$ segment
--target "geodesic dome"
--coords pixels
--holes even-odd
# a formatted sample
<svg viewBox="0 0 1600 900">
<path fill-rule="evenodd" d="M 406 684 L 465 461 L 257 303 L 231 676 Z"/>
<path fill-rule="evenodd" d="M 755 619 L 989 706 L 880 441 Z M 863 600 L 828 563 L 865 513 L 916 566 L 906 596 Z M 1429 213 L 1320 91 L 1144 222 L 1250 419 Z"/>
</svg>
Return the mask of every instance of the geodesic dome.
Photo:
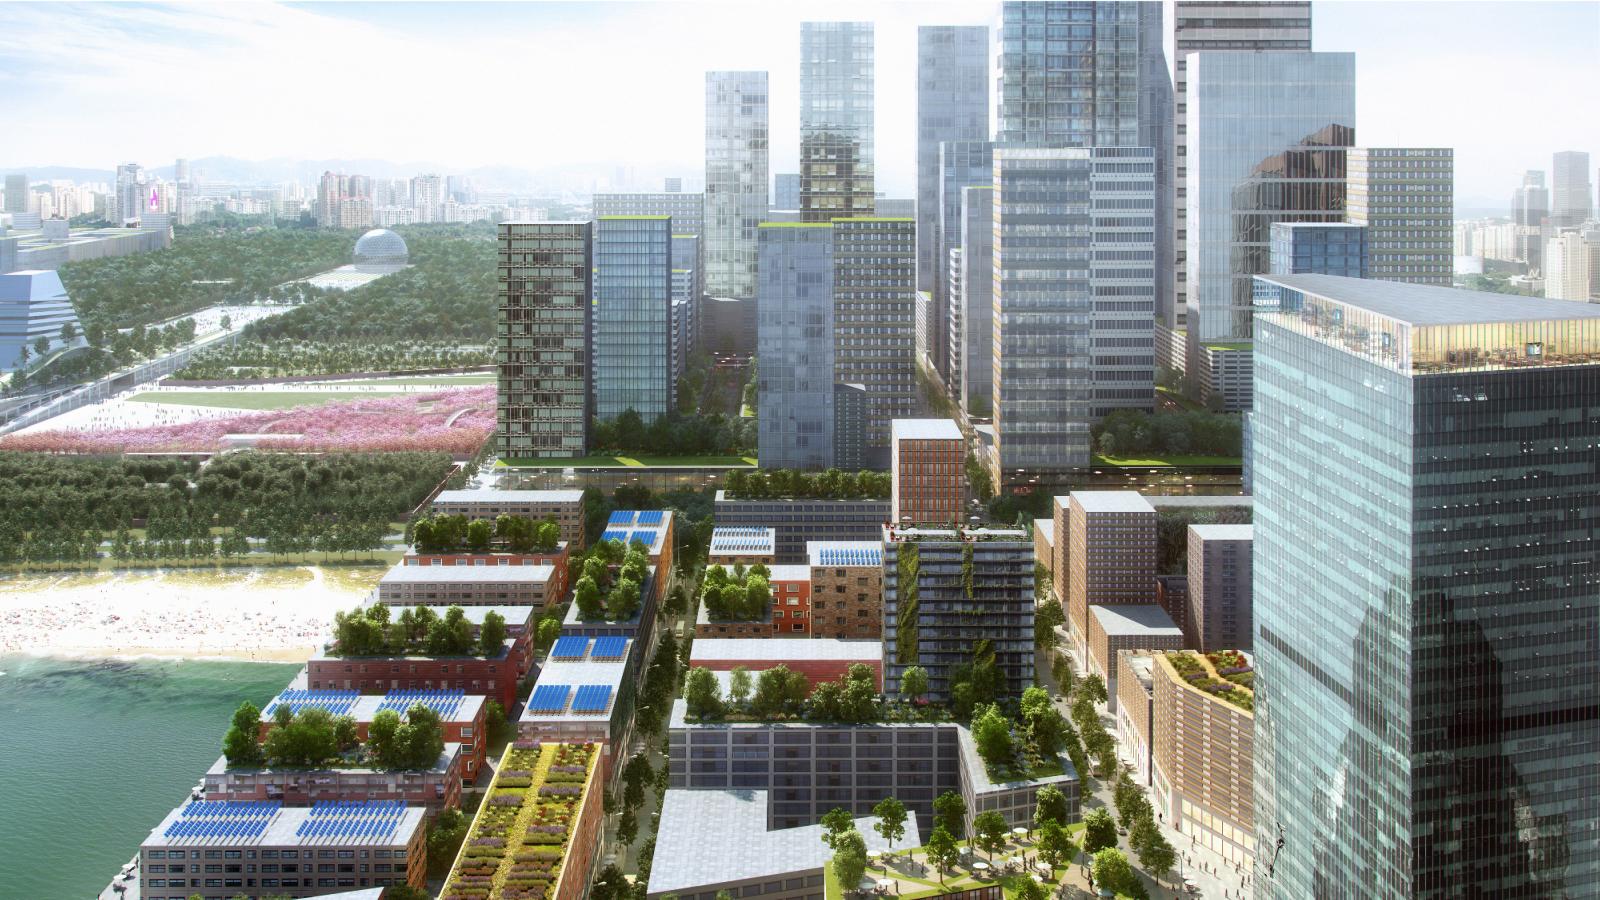
<svg viewBox="0 0 1600 900">
<path fill-rule="evenodd" d="M 374 229 L 365 233 L 358 239 L 353 252 L 353 263 L 359 266 L 366 265 L 404 266 L 408 261 L 408 248 L 403 239 L 393 231 L 386 229 Z"/>
</svg>

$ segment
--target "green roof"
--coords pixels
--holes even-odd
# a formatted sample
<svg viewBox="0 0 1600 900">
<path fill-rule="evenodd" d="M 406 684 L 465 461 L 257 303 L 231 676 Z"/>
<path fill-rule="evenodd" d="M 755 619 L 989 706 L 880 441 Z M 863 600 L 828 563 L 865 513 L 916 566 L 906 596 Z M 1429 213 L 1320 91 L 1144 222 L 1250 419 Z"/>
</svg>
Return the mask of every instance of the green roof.
<svg viewBox="0 0 1600 900">
<path fill-rule="evenodd" d="M 1213 350 L 1232 351 L 1247 351 L 1253 349 L 1253 342 L 1246 340 L 1244 341 L 1211 341 L 1203 342 L 1203 346 L 1207 349 Z"/>
<path fill-rule="evenodd" d="M 671 237 L 676 238 L 697 238 L 698 234 L 688 233 L 686 234 L 672 234 Z"/>
</svg>

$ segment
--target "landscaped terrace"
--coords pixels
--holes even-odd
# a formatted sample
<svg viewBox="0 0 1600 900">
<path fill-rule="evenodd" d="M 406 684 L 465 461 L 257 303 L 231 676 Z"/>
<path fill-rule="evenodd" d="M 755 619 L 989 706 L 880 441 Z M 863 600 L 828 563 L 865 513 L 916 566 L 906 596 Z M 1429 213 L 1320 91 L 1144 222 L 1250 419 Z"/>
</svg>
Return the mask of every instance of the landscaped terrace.
<svg viewBox="0 0 1600 900">
<path fill-rule="evenodd" d="M 1166 653 L 1166 658 L 1178 675 L 1193 687 L 1207 692 L 1248 712 L 1254 712 L 1254 672 L 1248 660 L 1238 650 L 1222 650 L 1203 655 L 1188 651 Z"/>
</svg>

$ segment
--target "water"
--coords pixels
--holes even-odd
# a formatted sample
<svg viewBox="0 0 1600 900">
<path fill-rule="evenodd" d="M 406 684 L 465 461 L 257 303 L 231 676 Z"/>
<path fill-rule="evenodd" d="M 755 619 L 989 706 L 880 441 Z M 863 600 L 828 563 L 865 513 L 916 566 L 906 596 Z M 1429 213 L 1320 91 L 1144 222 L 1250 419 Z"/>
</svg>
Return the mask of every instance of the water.
<svg viewBox="0 0 1600 900">
<path fill-rule="evenodd" d="M 213 662 L 66 660 L 0 656 L 0 795 L 0 895 L 31 900 L 83 900 L 97 896 L 164 815 L 183 800 L 216 758 L 233 710 L 245 698 L 264 706 L 298 670 L 297 665 Z"/>
</svg>

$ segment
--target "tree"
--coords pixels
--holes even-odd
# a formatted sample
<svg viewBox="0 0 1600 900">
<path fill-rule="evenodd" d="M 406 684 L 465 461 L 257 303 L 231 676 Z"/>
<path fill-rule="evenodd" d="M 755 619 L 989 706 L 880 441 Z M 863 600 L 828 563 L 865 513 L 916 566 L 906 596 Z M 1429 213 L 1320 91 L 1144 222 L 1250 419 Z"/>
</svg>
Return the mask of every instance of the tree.
<svg viewBox="0 0 1600 900">
<path fill-rule="evenodd" d="M 965 835 L 965 819 L 967 808 L 963 797 L 955 791 L 946 791 L 935 799 L 933 805 L 937 826 L 945 828 L 954 838 L 959 839 Z"/>
<path fill-rule="evenodd" d="M 1068 806 L 1065 796 L 1059 789 L 1052 785 L 1046 785 L 1038 789 L 1036 796 L 1036 806 L 1034 821 L 1041 828 L 1047 823 L 1051 822 L 1063 826 L 1067 824 Z"/>
<path fill-rule="evenodd" d="M 854 821 L 849 811 L 841 807 L 835 807 L 824 814 L 820 821 L 824 828 L 821 839 L 829 848 L 837 851 L 840 837 L 847 832 L 854 830 Z"/>
<path fill-rule="evenodd" d="M 1093 853 L 1092 872 L 1096 886 L 1120 893 L 1133 893 L 1139 886 L 1131 865 L 1124 854 L 1114 847 L 1108 847 Z"/>
<path fill-rule="evenodd" d="M 993 853 L 1005 846 L 1009 829 L 1003 816 L 1000 812 L 992 810 L 978 814 L 974 820 L 974 843 L 992 858 Z"/>
<path fill-rule="evenodd" d="M 1036 848 L 1039 858 L 1054 868 L 1059 868 L 1068 864 L 1076 852 L 1076 847 L 1064 827 L 1053 820 L 1045 820 L 1041 826 Z"/>
<path fill-rule="evenodd" d="M 581 619 L 590 620 L 604 618 L 605 610 L 596 580 L 586 573 L 582 578 L 577 581 L 575 591 L 575 602 Z"/>
<path fill-rule="evenodd" d="M 929 691 L 929 680 L 926 670 L 920 666 L 913 665 L 908 667 L 902 672 L 900 683 L 900 694 L 907 701 L 914 702 Z"/>
<path fill-rule="evenodd" d="M 769 717 L 796 711 L 807 697 L 809 683 L 805 676 L 791 670 L 787 666 L 779 665 L 761 672 L 757 677 L 755 693 L 751 703 L 752 711 L 758 716 Z"/>
<path fill-rule="evenodd" d="M 549 648 L 559 636 L 562 624 L 561 620 L 553 616 L 548 616 L 541 619 L 538 625 L 538 641 L 541 648 Z"/>
<path fill-rule="evenodd" d="M 342 715 L 334 718 L 334 740 L 337 750 L 341 753 L 352 749 L 358 745 L 359 741 L 357 726 L 355 719 L 349 715 Z"/>
<path fill-rule="evenodd" d="M 225 314 L 220 317 L 219 324 L 222 330 L 227 331 L 232 331 L 232 320 L 230 315 Z"/>
<path fill-rule="evenodd" d="M 753 680 L 745 666 L 735 666 L 731 672 L 729 690 L 729 702 L 742 709 L 747 704 L 753 685 Z"/>
<path fill-rule="evenodd" d="M 1139 786 L 1130 776 L 1126 769 L 1121 769 L 1118 774 L 1113 785 L 1113 803 L 1119 824 L 1125 829 L 1130 829 L 1139 818 L 1146 817 L 1153 817 L 1153 812 L 1143 790 Z"/>
<path fill-rule="evenodd" d="M 1000 712 L 997 705 L 991 704 L 979 710 L 972 720 L 971 731 L 979 754 L 987 765 L 992 767 L 1010 764 L 1015 754 L 1010 731 L 1010 723 Z"/>
<path fill-rule="evenodd" d="M 1020 704 L 1022 719 L 1028 738 L 1032 741 L 1041 757 L 1053 757 L 1060 748 L 1064 735 L 1066 724 L 1052 703 L 1047 692 L 1035 685 L 1024 689 Z"/>
<path fill-rule="evenodd" d="M 622 773 L 624 788 L 623 801 L 625 808 L 636 809 L 644 803 L 646 786 L 653 780 L 653 771 L 645 754 L 641 752 L 633 755 L 625 765 Z"/>
<path fill-rule="evenodd" d="M 503 707 L 497 700 L 489 699 L 485 703 L 485 725 L 488 735 L 492 737 L 501 734 L 508 726 L 507 718 Z"/>
<path fill-rule="evenodd" d="M 485 616 L 479 632 L 479 649 L 480 655 L 491 658 L 498 657 L 504 648 L 504 642 L 507 632 L 505 620 L 500 613 L 490 610 Z"/>
<path fill-rule="evenodd" d="M 1071 663 L 1065 655 L 1056 654 L 1052 665 L 1051 674 L 1056 682 L 1058 693 L 1062 696 L 1071 696 L 1074 691 L 1076 675 Z"/>
<path fill-rule="evenodd" d="M 1079 686 L 1079 696 L 1088 697 L 1093 703 L 1100 704 L 1106 703 L 1108 698 L 1105 682 L 1098 674 L 1091 673 L 1083 678 Z"/>
<path fill-rule="evenodd" d="M 1130 844 L 1135 849 L 1142 867 L 1153 876 L 1159 879 L 1164 878 L 1170 871 L 1176 860 L 1176 852 L 1150 817 L 1146 816 L 1138 821 L 1130 831 Z"/>
<path fill-rule="evenodd" d="M 959 859 L 959 850 L 950 831 L 941 823 L 934 828 L 926 848 L 927 860 L 937 868 L 941 886 L 943 882 L 945 871 L 954 865 Z"/>
<path fill-rule="evenodd" d="M 713 718 L 722 715 L 722 705 L 719 688 L 715 677 L 710 670 L 700 667 L 694 667 L 689 670 L 684 683 L 683 696 L 686 701 L 688 714 L 698 718 Z"/>
<path fill-rule="evenodd" d="M 1083 815 L 1084 831 L 1083 848 L 1086 853 L 1093 855 L 1103 849 L 1117 846 L 1117 834 L 1116 825 L 1109 812 L 1102 808 L 1097 808 Z"/>
<path fill-rule="evenodd" d="M 253 766 L 261 765 L 262 754 L 258 739 L 261 721 L 259 709 L 252 702 L 244 701 L 235 711 L 230 729 L 225 736 L 223 744 L 224 754 L 230 767 Z"/>
<path fill-rule="evenodd" d="M 592 900 L 627 900 L 631 895 L 631 886 L 621 869 L 612 862 L 606 865 L 597 875 L 590 888 L 589 895 Z"/>
<path fill-rule="evenodd" d="M 1065 615 L 1060 601 L 1052 598 L 1045 600 L 1036 607 L 1035 616 L 1035 641 L 1039 647 L 1048 651 L 1054 649 L 1058 640 L 1055 629 L 1065 623 Z M 1048 569 L 1044 573 L 1048 577 Z"/>
<path fill-rule="evenodd" d="M 874 806 L 873 813 L 879 820 L 873 827 L 891 846 L 904 838 L 907 812 L 903 803 L 892 796 L 886 797 Z"/>
<path fill-rule="evenodd" d="M 637 815 L 633 809 L 624 809 L 619 817 L 617 829 L 617 840 L 624 846 L 630 845 L 637 839 L 638 826 Z"/>
<path fill-rule="evenodd" d="M 865 872 L 867 860 L 865 840 L 860 833 L 852 828 L 840 835 L 834 843 L 833 870 L 839 884 L 846 890 L 853 890 L 860 882 Z"/>
<path fill-rule="evenodd" d="M 1022 878 L 1017 881 L 1017 886 L 1013 895 L 1013 900 L 1048 900 L 1050 894 L 1042 883 L 1031 878 Z"/>
</svg>

